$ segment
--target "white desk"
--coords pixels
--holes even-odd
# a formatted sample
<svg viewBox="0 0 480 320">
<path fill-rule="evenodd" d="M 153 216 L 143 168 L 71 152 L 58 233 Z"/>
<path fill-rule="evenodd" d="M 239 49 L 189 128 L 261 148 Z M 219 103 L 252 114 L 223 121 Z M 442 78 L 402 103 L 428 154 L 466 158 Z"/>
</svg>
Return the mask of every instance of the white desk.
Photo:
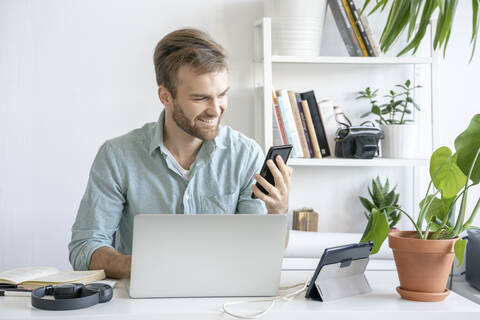
<svg viewBox="0 0 480 320">
<path fill-rule="evenodd" d="M 303 294 L 289 302 L 280 302 L 276 304 L 272 311 L 262 318 L 266 320 L 271 319 L 279 320 L 286 319 L 311 319 L 320 320 L 329 319 L 342 320 L 383 319 L 387 320 L 442 319 L 455 320 L 480 319 L 480 306 L 469 300 L 453 292 L 443 302 L 427 303 L 404 300 L 396 293 L 395 288 L 398 283 L 396 272 L 392 271 L 367 271 L 367 276 L 373 289 L 372 293 L 324 303 L 305 299 Z M 114 298 L 109 303 L 96 305 L 90 308 L 73 311 L 46 311 L 33 308 L 28 297 L 0 297 L 0 319 L 112 319 L 192 319 L 197 320 L 208 319 L 232 319 L 231 317 L 220 312 L 223 303 L 241 300 L 250 300 L 246 298 L 215 298 L 151 299 L 129 299 L 123 280 L 115 288 Z M 312 271 L 284 271 L 282 275 L 282 285 L 294 284 L 303 281 L 311 275 Z M 249 311 L 258 311 L 261 306 L 257 305 L 240 305 L 233 310 L 242 312 Z"/>
</svg>

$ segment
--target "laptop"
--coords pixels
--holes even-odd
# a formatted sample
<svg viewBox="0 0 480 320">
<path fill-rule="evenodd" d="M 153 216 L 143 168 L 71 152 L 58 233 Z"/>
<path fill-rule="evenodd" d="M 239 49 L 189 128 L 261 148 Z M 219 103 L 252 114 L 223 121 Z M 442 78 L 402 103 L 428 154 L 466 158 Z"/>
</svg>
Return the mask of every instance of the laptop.
<svg viewBox="0 0 480 320">
<path fill-rule="evenodd" d="M 174 297 L 215 297 L 238 296 L 274 296 L 278 293 L 282 260 L 285 246 L 287 227 L 287 215 L 237 214 L 208 214 L 188 215 L 166 214 L 141 214 L 134 217 L 131 272 L 129 295 L 133 298 Z"/>
</svg>

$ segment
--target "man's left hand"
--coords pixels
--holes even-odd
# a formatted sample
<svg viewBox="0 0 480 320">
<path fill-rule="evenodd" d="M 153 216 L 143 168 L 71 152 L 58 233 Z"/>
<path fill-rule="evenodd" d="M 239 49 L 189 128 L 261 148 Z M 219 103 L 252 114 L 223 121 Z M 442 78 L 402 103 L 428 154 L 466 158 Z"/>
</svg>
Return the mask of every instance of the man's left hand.
<svg viewBox="0 0 480 320">
<path fill-rule="evenodd" d="M 258 174 L 255 174 L 254 178 L 268 193 L 268 195 L 264 193 L 254 184 L 252 186 L 252 190 L 256 197 L 265 202 L 269 214 L 288 213 L 288 201 L 291 184 L 291 178 L 293 169 L 285 164 L 281 156 L 277 155 L 276 159 L 277 167 L 272 160 L 267 160 L 267 165 L 273 176 L 275 185 L 270 184 L 267 180 Z"/>
</svg>

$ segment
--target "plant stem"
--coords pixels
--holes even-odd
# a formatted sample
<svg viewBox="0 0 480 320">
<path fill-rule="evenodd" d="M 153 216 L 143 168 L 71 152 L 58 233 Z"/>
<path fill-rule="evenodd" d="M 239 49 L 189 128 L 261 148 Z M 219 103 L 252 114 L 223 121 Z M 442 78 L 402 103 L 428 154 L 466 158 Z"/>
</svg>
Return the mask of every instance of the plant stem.
<svg viewBox="0 0 480 320">
<path fill-rule="evenodd" d="M 480 207 L 480 198 L 479 198 L 474 208 L 470 217 L 467 221 L 462 228 L 461 232 L 465 231 L 466 230 L 470 227 L 470 225 L 473 221 L 476 214 Z"/>
<path fill-rule="evenodd" d="M 400 124 L 404 123 L 403 122 L 404 117 L 406 112 L 408 103 L 409 91 L 406 91 L 406 95 L 405 102 L 402 114 L 400 121 Z"/>
<path fill-rule="evenodd" d="M 468 190 L 467 188 L 469 180 L 470 180 L 473 169 L 477 161 L 478 157 L 480 153 L 480 148 L 478 148 L 472 164 L 469 170 L 468 176 L 466 181 L 465 183 L 465 187 L 464 189 L 465 191 L 462 197 L 461 207 L 460 208 L 458 217 L 454 228 L 454 232 L 455 234 L 459 234 L 460 233 L 460 229 L 462 228 L 465 215 L 466 205 Z"/>
<path fill-rule="evenodd" d="M 417 225 L 420 227 L 418 228 L 422 228 L 423 220 L 423 215 L 422 215 L 424 207 L 425 207 L 425 202 L 422 207 L 420 209 L 419 215 L 417 219 Z M 425 196 L 424 199 L 426 199 L 429 193 L 429 191 L 433 183 L 433 179 L 432 179 L 429 184 L 427 188 L 427 191 Z"/>
<path fill-rule="evenodd" d="M 417 232 L 418 237 L 421 239 L 422 235 L 422 233 L 413 219 L 409 214 L 402 209 L 398 207 L 391 206 L 387 206 L 379 209 L 380 211 L 389 208 L 394 208 L 399 211 L 406 215 L 410 221 L 411 221 Z"/>
</svg>

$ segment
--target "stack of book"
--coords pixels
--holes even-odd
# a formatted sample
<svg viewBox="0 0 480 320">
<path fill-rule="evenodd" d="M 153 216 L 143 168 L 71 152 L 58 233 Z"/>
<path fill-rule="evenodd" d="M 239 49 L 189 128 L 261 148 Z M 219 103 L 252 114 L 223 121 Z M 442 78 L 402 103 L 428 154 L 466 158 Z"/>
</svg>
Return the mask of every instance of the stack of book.
<svg viewBox="0 0 480 320">
<path fill-rule="evenodd" d="M 364 15 L 360 13 L 353 0 L 328 0 L 328 4 L 332 13 L 338 29 L 345 45 L 350 56 L 373 56 L 375 57 L 380 55 L 378 44 L 372 32 L 367 19 Z"/>
<path fill-rule="evenodd" d="M 314 91 L 310 91 L 299 93 L 286 89 L 276 90 L 272 90 L 273 106 L 273 145 L 291 144 L 293 146 L 292 157 L 301 158 L 320 158 L 333 156 L 335 148 L 335 137 L 338 125 L 335 119 L 335 115 L 333 105 L 330 100 L 324 100 L 317 102 Z"/>
</svg>

